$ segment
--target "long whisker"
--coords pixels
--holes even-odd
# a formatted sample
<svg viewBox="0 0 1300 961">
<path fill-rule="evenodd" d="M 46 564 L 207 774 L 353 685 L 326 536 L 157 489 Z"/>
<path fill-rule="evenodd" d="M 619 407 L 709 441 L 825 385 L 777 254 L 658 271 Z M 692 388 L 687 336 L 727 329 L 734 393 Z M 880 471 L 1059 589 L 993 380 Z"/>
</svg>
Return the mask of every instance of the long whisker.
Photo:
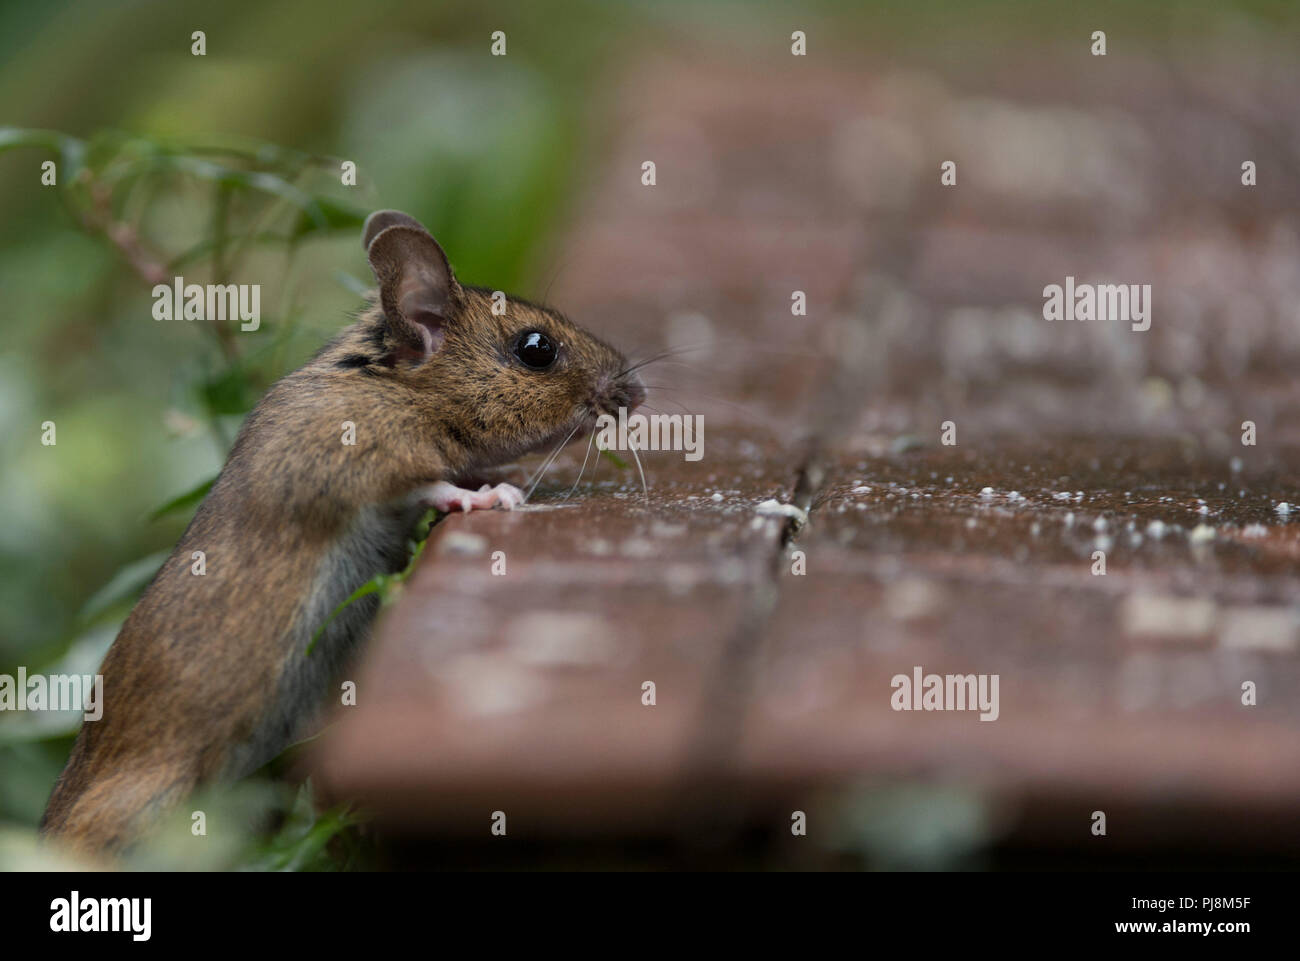
<svg viewBox="0 0 1300 961">
<path fill-rule="evenodd" d="M 558 449 L 549 454 L 539 469 L 535 478 L 530 484 L 524 498 L 524 503 L 528 502 L 548 470 L 558 455 L 559 451 Z"/>
<path fill-rule="evenodd" d="M 693 369 L 702 369 L 686 362 L 667 359 L 682 355 L 707 349 L 713 346 L 712 341 L 698 344 L 667 349 L 630 365 L 616 376 L 625 376 L 652 363 L 665 362 Z M 786 358 L 796 357 L 817 360 L 825 360 L 827 355 L 814 351 L 800 351 L 787 346 L 772 348 L 733 345 L 729 348 L 732 352 L 740 351 L 756 354 L 774 354 Z"/>
<path fill-rule="evenodd" d="M 655 357 L 639 363 L 632 368 L 633 371 L 642 369 L 652 363 L 667 366 L 675 366 L 685 368 L 692 371 L 708 374 L 716 373 L 715 371 L 690 362 L 663 357 Z M 715 369 L 725 371 L 727 369 L 719 367 Z M 733 371 L 739 368 L 732 368 Z"/>
<path fill-rule="evenodd" d="M 555 452 L 553 450 L 544 457 L 542 462 L 534 473 L 529 478 L 525 483 L 531 492 L 533 485 Z"/>
<path fill-rule="evenodd" d="M 742 405 L 724 398 L 691 390 L 690 393 L 701 398 L 730 407 L 756 420 L 763 420 L 762 416 Z M 643 385 L 645 390 L 687 390 L 687 388 L 649 385 Z M 680 407 L 685 413 L 689 410 L 674 398 L 665 398 Z"/>
<path fill-rule="evenodd" d="M 628 448 L 632 453 L 638 469 L 643 487 L 643 495 L 648 503 L 648 488 L 646 484 L 644 472 L 634 443 L 629 439 Z"/>
<path fill-rule="evenodd" d="M 562 271 L 567 265 L 567 259 L 558 264 L 555 268 L 550 280 L 547 285 L 541 301 L 543 304 L 546 303 L 549 296 L 549 292 L 555 282 L 558 278 Z"/>
<path fill-rule="evenodd" d="M 711 370 L 683 361 L 668 359 L 678 355 L 708 349 L 712 344 L 699 345 L 666 350 L 631 365 L 617 376 L 623 376 L 653 363 L 662 363 L 671 364 L 711 374 Z M 784 359 L 797 358 L 821 361 L 825 361 L 828 357 L 823 353 L 786 347 L 766 348 L 743 345 L 729 345 L 729 353 L 743 353 L 759 355 L 777 355 Z"/>
<path fill-rule="evenodd" d="M 644 402 L 637 407 L 637 411 L 646 410 L 655 413 L 667 416 L 665 412 L 661 409 Z M 689 414 L 689 409 L 672 397 L 662 399 L 673 404 L 684 414 Z"/>
<path fill-rule="evenodd" d="M 556 447 L 543 463 L 525 495 L 523 502 L 527 503 L 548 469 L 568 442 L 584 423 L 580 421 Z"/>
<path fill-rule="evenodd" d="M 691 346 L 672 348 L 663 351 L 650 357 L 630 365 L 615 376 L 622 377 L 650 364 L 670 357 L 703 349 L 709 345 L 700 344 Z"/>
<path fill-rule="evenodd" d="M 594 443 L 596 433 L 593 429 L 589 439 L 589 444 L 578 476 L 573 485 L 562 500 L 567 500 L 574 492 L 581 481 L 587 465 Z"/>
</svg>

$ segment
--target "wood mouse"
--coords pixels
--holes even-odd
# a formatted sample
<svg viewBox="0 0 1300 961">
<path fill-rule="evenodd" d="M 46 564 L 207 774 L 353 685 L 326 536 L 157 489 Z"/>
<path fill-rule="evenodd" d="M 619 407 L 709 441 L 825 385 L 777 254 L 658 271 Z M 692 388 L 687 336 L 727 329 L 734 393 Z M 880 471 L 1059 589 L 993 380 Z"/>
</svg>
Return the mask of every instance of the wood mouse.
<svg viewBox="0 0 1300 961">
<path fill-rule="evenodd" d="M 375 575 L 405 567 L 411 529 L 431 505 L 443 512 L 517 506 L 525 497 L 512 485 L 464 487 L 478 473 L 591 428 L 599 414 L 640 406 L 645 390 L 620 353 L 551 309 L 509 298 L 504 313 L 493 313 L 493 291 L 459 284 L 440 246 L 417 220 L 397 211 L 379 211 L 367 218 L 362 239 L 379 288 L 375 302 L 307 363 L 274 384 L 247 418 L 217 479 L 174 550 L 138 601 L 104 659 L 103 719 L 83 724 L 41 823 L 42 833 L 89 852 L 119 852 L 162 812 L 206 781 L 241 778 L 314 729 L 379 606 L 374 594 L 355 601 L 336 616 L 307 653 L 315 633 L 353 592 Z M 193 573 L 196 551 L 205 552 L 205 574 Z M 355 425 L 355 444 L 344 444 L 345 421 Z"/>
</svg>

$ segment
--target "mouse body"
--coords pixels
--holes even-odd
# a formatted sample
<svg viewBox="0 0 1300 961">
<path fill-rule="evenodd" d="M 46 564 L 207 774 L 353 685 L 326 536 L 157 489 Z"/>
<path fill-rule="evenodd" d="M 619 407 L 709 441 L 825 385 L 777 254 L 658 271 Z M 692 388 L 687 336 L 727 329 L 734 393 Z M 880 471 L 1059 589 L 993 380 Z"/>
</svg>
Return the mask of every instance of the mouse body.
<svg viewBox="0 0 1300 961">
<path fill-rule="evenodd" d="M 83 725 L 42 819 L 42 833 L 89 852 L 116 852 L 128 845 L 162 812 L 205 782 L 238 778 L 255 770 L 316 727 L 379 607 L 377 595 L 363 597 L 330 616 L 371 577 L 403 569 L 413 528 L 430 506 L 444 512 L 516 507 L 524 494 L 508 484 L 470 486 L 470 479 L 536 449 L 558 445 L 592 427 L 598 415 L 640 405 L 645 391 L 620 353 L 553 310 L 458 283 L 440 246 L 416 220 L 394 210 L 368 217 L 362 239 L 379 287 L 375 302 L 311 360 L 273 385 L 245 420 L 221 473 L 172 553 L 137 602 L 104 659 L 103 717 Z"/>
</svg>

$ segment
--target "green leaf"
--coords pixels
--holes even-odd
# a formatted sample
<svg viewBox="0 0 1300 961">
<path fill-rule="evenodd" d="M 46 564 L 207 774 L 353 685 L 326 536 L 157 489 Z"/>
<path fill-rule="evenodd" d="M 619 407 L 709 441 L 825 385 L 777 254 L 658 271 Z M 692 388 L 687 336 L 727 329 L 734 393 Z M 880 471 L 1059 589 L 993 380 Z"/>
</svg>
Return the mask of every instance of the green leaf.
<svg viewBox="0 0 1300 961">
<path fill-rule="evenodd" d="M 307 832 L 295 841 L 289 842 L 279 853 L 279 864 L 272 869 L 284 871 L 302 871 L 320 863 L 329 842 L 342 832 L 359 823 L 360 819 L 352 816 L 346 806 L 340 806 L 318 817 Z"/>
<path fill-rule="evenodd" d="M 290 809 L 286 812 L 282 828 L 271 838 L 258 846 L 259 850 L 237 867 L 241 870 L 278 871 L 330 870 L 348 867 L 329 854 L 328 849 L 330 842 L 353 827 L 364 822 L 364 818 L 352 812 L 349 804 L 342 804 L 317 814 L 309 781 L 299 789 Z"/>
<path fill-rule="evenodd" d="M 158 158 L 160 165 L 186 173 L 197 178 L 271 194 L 288 202 L 306 213 L 314 223 L 324 226 L 326 219 L 325 214 L 312 196 L 280 176 L 269 172 L 237 170 L 215 162 L 190 156 L 173 156 Z"/>
<path fill-rule="evenodd" d="M 320 219 L 310 216 L 306 210 L 302 212 L 295 223 L 288 239 L 295 240 L 312 233 L 344 230 L 349 231 L 357 231 L 364 223 L 366 215 L 354 208 L 342 204 L 322 195 L 311 198 L 320 215 Z"/>
<path fill-rule="evenodd" d="M 79 144 L 84 148 L 84 144 L 74 138 L 56 131 L 11 127 L 0 127 L 0 151 L 18 147 L 38 147 L 61 152 L 71 143 Z"/>
<path fill-rule="evenodd" d="M 209 236 L 181 253 L 174 256 L 167 264 L 168 269 L 173 271 L 188 264 L 209 257 L 218 246 Z M 245 235 L 239 239 L 239 243 L 244 246 L 255 245 L 259 246 L 266 245 L 278 246 L 286 243 L 286 236 L 277 232 L 268 230 Z"/>
<path fill-rule="evenodd" d="M 59 182 L 63 184 L 72 183 L 84 165 L 86 153 L 86 143 L 80 139 L 55 131 L 9 127 L 0 127 L 0 152 L 13 148 L 28 147 L 36 147 L 57 152 L 60 158 Z"/>
<path fill-rule="evenodd" d="M 217 478 L 213 477 L 167 502 L 149 515 L 148 520 L 155 521 L 168 514 L 186 509 L 198 504 L 209 493 Z"/>
<path fill-rule="evenodd" d="M 115 575 L 86 601 L 78 615 L 79 620 L 83 623 L 91 622 L 118 603 L 133 597 L 147 585 L 170 554 L 167 549 L 134 561 L 119 569 Z"/>
<path fill-rule="evenodd" d="M 339 604 L 327 619 L 314 633 L 311 641 L 306 650 L 306 654 L 310 656 L 323 633 L 342 611 L 357 600 L 374 593 L 386 590 L 391 577 L 396 575 L 378 574 L 369 580 L 351 594 L 346 600 Z"/>
<path fill-rule="evenodd" d="M 256 401 L 247 373 L 238 367 L 233 367 L 199 385 L 199 395 L 208 414 L 214 417 L 229 415 L 242 415 L 251 409 Z"/>
<path fill-rule="evenodd" d="M 611 450 L 607 449 L 601 449 L 601 454 L 620 469 L 625 470 L 629 469 L 630 465 Z"/>
<path fill-rule="evenodd" d="M 325 197 L 309 198 L 313 207 L 301 211 L 287 234 L 270 230 L 260 231 L 246 235 L 240 239 L 240 244 L 265 245 L 281 245 L 294 242 L 312 234 L 322 234 L 339 231 L 358 231 L 364 223 L 365 214 Z M 217 247 L 212 238 L 206 238 L 175 257 L 167 264 L 170 270 L 208 256 Z"/>
<path fill-rule="evenodd" d="M 306 649 L 306 654 L 310 656 L 323 633 L 344 609 L 361 598 L 378 592 L 381 597 L 381 603 L 387 604 L 413 571 L 426 545 L 429 531 L 438 517 L 438 512 L 431 508 L 423 516 L 417 524 L 413 534 L 417 541 L 412 550 L 409 561 L 402 571 L 392 574 L 378 574 L 362 585 L 337 607 L 326 620 L 315 632 Z"/>
</svg>

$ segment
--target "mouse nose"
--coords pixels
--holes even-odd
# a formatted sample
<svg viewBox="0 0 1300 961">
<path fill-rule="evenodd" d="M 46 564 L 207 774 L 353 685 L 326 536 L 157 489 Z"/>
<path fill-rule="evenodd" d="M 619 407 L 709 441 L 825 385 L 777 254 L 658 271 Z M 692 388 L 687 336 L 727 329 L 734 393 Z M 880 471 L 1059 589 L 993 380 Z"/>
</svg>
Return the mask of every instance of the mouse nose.
<svg viewBox="0 0 1300 961">
<path fill-rule="evenodd" d="M 598 407 L 602 410 L 612 413 L 623 407 L 630 413 L 642 404 L 646 398 L 646 391 L 638 376 L 634 374 L 605 385 L 598 395 Z"/>
<path fill-rule="evenodd" d="M 623 383 L 625 405 L 630 412 L 640 406 L 646 400 L 646 391 L 640 379 L 634 374 Z"/>
</svg>

